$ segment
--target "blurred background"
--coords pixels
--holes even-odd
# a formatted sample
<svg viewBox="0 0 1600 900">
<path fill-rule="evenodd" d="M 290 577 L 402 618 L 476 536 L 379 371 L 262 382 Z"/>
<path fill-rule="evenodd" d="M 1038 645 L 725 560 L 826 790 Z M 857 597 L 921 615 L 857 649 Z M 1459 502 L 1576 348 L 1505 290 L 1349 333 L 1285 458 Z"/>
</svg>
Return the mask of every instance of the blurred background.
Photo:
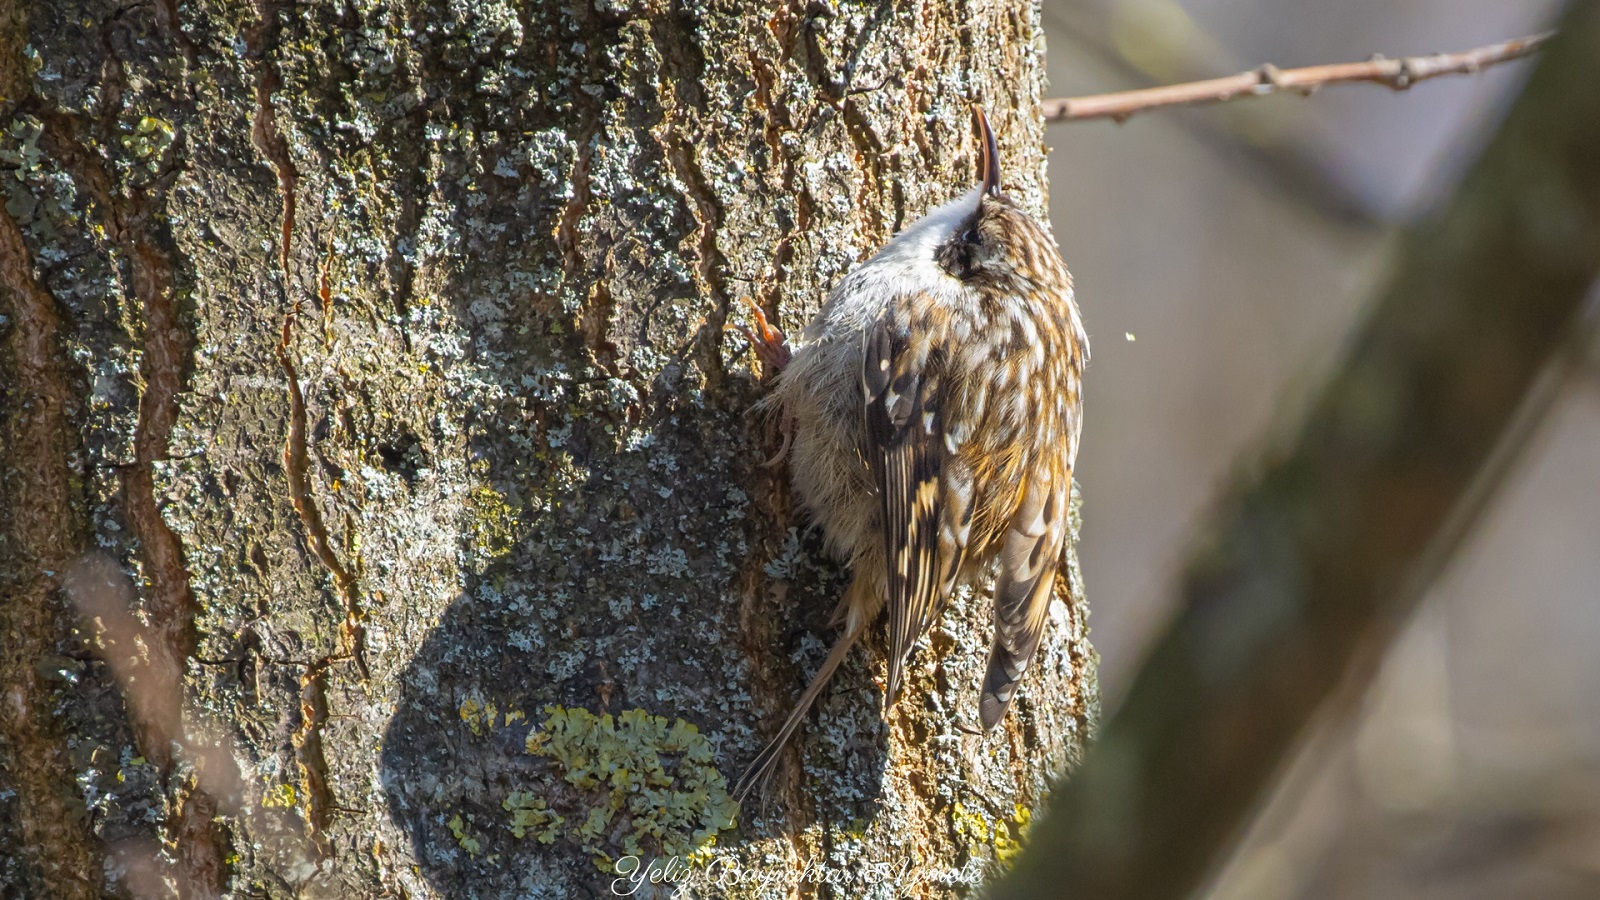
<svg viewBox="0 0 1600 900">
<path fill-rule="evenodd" d="M 1371 85 L 1336 86 L 1311 99 L 1283 96 L 1138 116 L 1121 126 L 1102 120 L 1054 125 L 1049 131 L 1052 224 L 1073 273 L 1093 346 L 1078 478 L 1086 500 L 1081 552 L 1108 717 L 1170 610 L 1174 581 L 1212 500 L 1242 463 L 1291 429 L 1387 270 L 1395 230 L 1448 193 L 1528 74 L 1526 60 L 1473 76 L 1436 80 L 1399 94 Z M 1374 686 L 1315 730 L 1206 896 L 1220 898 L 1600 898 L 1600 351 L 1579 375 L 1570 380 L 1470 537 L 1386 656 Z M 1461 50 L 1541 31 L 1559 8 L 1546 0 L 1358 0 L 1267 4 L 1254 0 L 1044 0 L 1051 96 L 1074 96 L 1229 74 L 1268 62 L 1284 67 Z"/>
</svg>

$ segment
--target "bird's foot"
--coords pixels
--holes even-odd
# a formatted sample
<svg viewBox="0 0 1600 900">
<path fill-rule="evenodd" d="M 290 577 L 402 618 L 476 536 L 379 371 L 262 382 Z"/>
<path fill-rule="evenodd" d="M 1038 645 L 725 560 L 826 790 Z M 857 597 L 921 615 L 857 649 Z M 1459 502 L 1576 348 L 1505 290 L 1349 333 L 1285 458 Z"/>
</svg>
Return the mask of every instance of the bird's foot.
<svg viewBox="0 0 1600 900">
<path fill-rule="evenodd" d="M 778 328 L 770 324 L 763 309 L 750 297 L 742 297 L 743 301 L 750 307 L 754 323 L 754 328 L 741 325 L 725 326 L 742 334 L 762 361 L 773 370 L 781 372 L 788 364 L 792 356 L 785 334 Z"/>
<path fill-rule="evenodd" d="M 750 297 L 741 297 L 750 308 L 754 327 L 737 324 L 724 325 L 725 330 L 736 331 L 745 338 L 758 357 L 772 370 L 780 372 L 790 363 L 792 355 L 784 333 L 769 322 L 763 309 Z M 793 435 L 793 415 L 785 408 L 779 423 L 782 443 L 775 455 L 759 464 L 761 468 L 772 468 L 779 464 L 785 457 L 792 443 Z"/>
</svg>

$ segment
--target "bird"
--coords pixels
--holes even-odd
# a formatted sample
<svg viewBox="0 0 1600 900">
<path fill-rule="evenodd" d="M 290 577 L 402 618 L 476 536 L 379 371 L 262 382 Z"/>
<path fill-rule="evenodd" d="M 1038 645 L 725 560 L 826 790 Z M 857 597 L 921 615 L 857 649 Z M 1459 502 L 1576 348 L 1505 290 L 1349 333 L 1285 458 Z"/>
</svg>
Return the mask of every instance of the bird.
<svg viewBox="0 0 1600 900">
<path fill-rule="evenodd" d="M 994 634 L 979 700 L 981 724 L 990 731 L 1002 720 L 1044 635 L 1052 594 L 1066 582 L 1069 500 L 1081 430 L 1082 380 L 1090 352 L 1069 272 L 1048 229 L 1003 188 L 998 141 L 981 107 L 973 107 L 979 136 L 979 184 L 910 225 L 838 282 L 793 348 L 753 301 L 755 328 L 740 327 L 760 358 L 779 371 L 773 390 L 761 403 L 782 412 L 792 491 L 823 534 L 826 549 L 852 572 L 831 623 L 843 630 L 782 727 L 745 771 L 734 791 L 739 800 L 770 775 L 783 748 L 854 644 L 885 609 L 888 635 L 885 711 L 896 701 L 913 644 L 936 623 L 956 587 L 992 576 Z"/>
</svg>

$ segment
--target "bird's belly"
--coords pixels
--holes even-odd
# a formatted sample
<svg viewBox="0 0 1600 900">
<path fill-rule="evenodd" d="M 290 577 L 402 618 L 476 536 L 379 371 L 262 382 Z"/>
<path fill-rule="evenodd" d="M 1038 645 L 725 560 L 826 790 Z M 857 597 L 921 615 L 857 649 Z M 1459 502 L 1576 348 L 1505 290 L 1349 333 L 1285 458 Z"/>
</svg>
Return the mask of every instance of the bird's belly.
<svg viewBox="0 0 1600 900">
<path fill-rule="evenodd" d="M 859 450 L 864 438 L 864 404 L 860 384 L 860 350 L 856 341 L 821 341 L 802 346 L 783 374 L 778 393 L 789 417 L 792 439 L 789 461 L 793 490 L 815 524 L 821 528 L 830 554 L 854 568 L 877 559 L 881 568 L 882 544 L 880 503 Z"/>
<path fill-rule="evenodd" d="M 847 423 L 814 407 L 803 407 L 795 410 L 794 435 L 790 461 L 792 479 L 796 492 L 812 519 L 822 529 L 830 555 L 855 567 L 866 557 L 881 559 L 882 549 L 880 500 L 872 489 L 868 472 L 857 451 L 859 437 L 853 424 L 859 417 Z"/>
</svg>

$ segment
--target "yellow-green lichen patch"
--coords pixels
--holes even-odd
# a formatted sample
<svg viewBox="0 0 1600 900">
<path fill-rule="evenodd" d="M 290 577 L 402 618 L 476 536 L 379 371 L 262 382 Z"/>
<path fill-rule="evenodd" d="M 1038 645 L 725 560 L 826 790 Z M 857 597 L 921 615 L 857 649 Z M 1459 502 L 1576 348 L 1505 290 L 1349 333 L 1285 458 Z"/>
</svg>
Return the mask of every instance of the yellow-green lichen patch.
<svg viewBox="0 0 1600 900">
<path fill-rule="evenodd" d="M 513 548 L 519 528 L 520 510 L 507 501 L 506 497 L 491 487 L 480 484 L 471 491 L 469 507 L 471 518 L 470 524 L 474 551 L 481 561 L 489 561 L 505 557 Z"/>
<path fill-rule="evenodd" d="M 991 847 L 995 861 L 1007 866 L 1022 848 L 1031 823 L 1031 810 L 1019 804 L 1015 806 L 1012 815 L 1008 817 L 998 817 L 992 822 L 982 811 L 969 809 L 957 801 L 951 811 L 951 823 L 955 835 L 968 846 L 970 852 L 981 846 Z"/>
<path fill-rule="evenodd" d="M 527 791 L 513 791 L 502 803 L 502 807 L 511 814 L 510 827 L 514 837 L 521 839 L 532 833 L 540 843 L 551 844 L 560 834 L 560 827 L 565 821 L 564 817 L 548 809 L 546 801 Z"/>
<path fill-rule="evenodd" d="M 498 712 L 496 707 L 492 702 L 482 701 L 474 697 L 466 697 L 461 703 L 458 709 L 458 714 L 460 718 L 468 727 L 474 735 L 483 735 L 494 728 Z"/>
<path fill-rule="evenodd" d="M 154 172 L 160 159 L 173 142 L 175 137 L 175 132 L 171 123 L 159 118 L 147 116 L 141 118 L 126 131 L 120 139 L 123 146 L 133 158 L 142 162 Z"/>
<path fill-rule="evenodd" d="M 280 783 L 265 790 L 260 804 L 266 808 L 279 808 L 290 809 L 296 807 L 297 793 L 294 787 L 287 783 Z"/>
<path fill-rule="evenodd" d="M 547 720 L 526 736 L 525 751 L 553 762 L 551 774 L 561 780 L 538 789 L 514 792 L 503 804 L 512 815 L 511 829 L 518 838 L 531 833 L 547 844 L 560 837 L 593 854 L 601 868 L 607 867 L 613 851 L 631 855 L 681 856 L 695 862 L 707 858 L 720 830 L 731 828 L 736 806 L 728 795 L 725 777 L 712 765 L 713 749 L 695 726 L 680 719 L 672 721 L 640 709 L 597 715 L 584 708 L 546 707 Z"/>
<path fill-rule="evenodd" d="M 994 844 L 996 852 L 996 858 L 1000 863 L 1008 865 L 1024 846 L 1031 823 L 1031 811 L 1018 803 L 1004 830 L 997 827 L 994 837 Z"/>
<path fill-rule="evenodd" d="M 482 850 L 481 842 L 475 835 L 468 824 L 463 821 L 461 814 L 456 814 L 448 821 L 447 825 L 458 844 L 475 858 Z"/>
</svg>

